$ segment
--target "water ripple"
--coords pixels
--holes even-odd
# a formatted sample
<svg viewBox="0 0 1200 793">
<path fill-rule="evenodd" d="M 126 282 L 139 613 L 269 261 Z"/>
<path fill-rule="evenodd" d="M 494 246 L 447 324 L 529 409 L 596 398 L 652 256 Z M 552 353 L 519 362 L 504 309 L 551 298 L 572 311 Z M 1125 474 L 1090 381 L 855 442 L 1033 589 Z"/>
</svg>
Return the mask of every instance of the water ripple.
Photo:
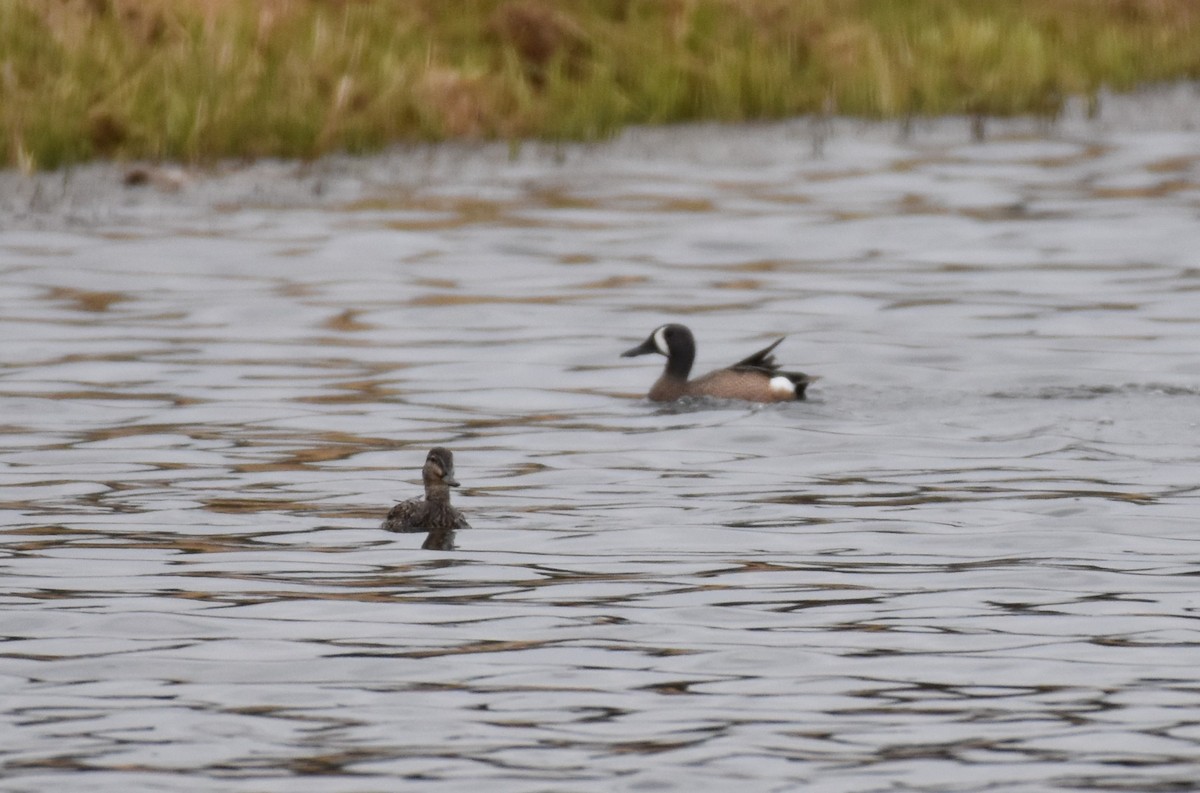
<svg viewBox="0 0 1200 793">
<path fill-rule="evenodd" d="M 803 125 L 637 131 L 602 147 L 453 146 L 288 169 L 272 163 L 201 178 L 179 193 L 120 192 L 98 166 L 59 180 L 54 192 L 93 191 L 89 216 L 16 220 L 0 233 L 0 401 L 4 610 L 0 657 L 6 790 L 89 789 L 218 790 L 496 789 L 933 791 L 1192 790 L 1200 733 L 1195 727 L 1198 426 L 1195 191 L 1175 177 L 1196 165 L 1194 128 L 1127 131 L 1068 118 L 1052 131 L 997 121 L 991 141 L 976 144 L 951 120 L 899 141 L 887 125 L 842 125 L 815 159 Z M 709 400 L 658 407 L 643 398 L 660 365 L 619 359 L 619 352 L 671 318 L 694 327 L 701 368 L 728 364 L 784 334 L 783 361 L 821 376 L 806 403 L 760 406 Z M 453 553 L 420 551 L 420 536 L 379 531 L 387 507 L 420 492 L 420 462 L 436 444 L 452 446 L 462 486 L 453 496 L 472 521 Z"/>
</svg>

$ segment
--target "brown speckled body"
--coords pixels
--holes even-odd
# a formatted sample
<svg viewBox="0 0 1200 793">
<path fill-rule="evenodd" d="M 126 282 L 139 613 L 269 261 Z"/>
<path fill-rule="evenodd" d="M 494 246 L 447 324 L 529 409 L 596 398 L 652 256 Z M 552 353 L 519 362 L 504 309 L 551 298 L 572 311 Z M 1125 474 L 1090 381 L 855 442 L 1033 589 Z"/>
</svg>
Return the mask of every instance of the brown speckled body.
<svg viewBox="0 0 1200 793">
<path fill-rule="evenodd" d="M 649 390 L 648 397 L 651 401 L 668 402 L 690 396 L 702 396 L 763 402 L 787 401 L 804 398 L 790 394 L 781 394 L 770 389 L 768 377 L 764 378 L 763 372 L 755 370 L 738 370 L 732 368 L 712 371 L 691 381 L 675 378 L 664 372 Z"/>
<path fill-rule="evenodd" d="M 385 530 L 405 533 L 427 531 L 428 535 L 421 548 L 435 550 L 452 550 L 455 546 L 455 530 L 470 528 L 462 513 L 450 504 L 450 488 L 459 484 L 454 477 L 453 454 L 448 450 L 438 446 L 429 452 L 423 470 L 425 493 L 424 499 L 416 498 L 399 503 L 392 507 L 382 525 Z"/>
<path fill-rule="evenodd" d="M 729 367 L 713 371 L 694 379 L 688 379 L 695 356 L 695 342 L 690 330 L 683 325 L 669 324 L 657 329 L 640 345 L 623 353 L 623 358 L 657 352 L 668 358 L 663 372 L 650 389 L 648 396 L 651 401 L 668 402 L 685 397 L 708 397 L 763 402 L 803 400 L 809 383 L 816 379 L 802 373 L 780 371 L 772 352 L 782 339 Z"/>
</svg>

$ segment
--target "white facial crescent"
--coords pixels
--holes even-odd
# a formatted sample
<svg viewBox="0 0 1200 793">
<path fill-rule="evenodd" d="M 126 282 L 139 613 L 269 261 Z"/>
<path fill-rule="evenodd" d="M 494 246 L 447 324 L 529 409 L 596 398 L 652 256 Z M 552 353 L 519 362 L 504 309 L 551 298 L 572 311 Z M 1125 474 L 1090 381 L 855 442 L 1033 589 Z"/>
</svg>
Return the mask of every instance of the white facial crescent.
<svg viewBox="0 0 1200 793">
<path fill-rule="evenodd" d="M 666 326 L 662 326 L 655 330 L 652 336 L 655 347 L 659 353 L 669 357 L 670 353 L 666 340 L 665 335 Z"/>
</svg>

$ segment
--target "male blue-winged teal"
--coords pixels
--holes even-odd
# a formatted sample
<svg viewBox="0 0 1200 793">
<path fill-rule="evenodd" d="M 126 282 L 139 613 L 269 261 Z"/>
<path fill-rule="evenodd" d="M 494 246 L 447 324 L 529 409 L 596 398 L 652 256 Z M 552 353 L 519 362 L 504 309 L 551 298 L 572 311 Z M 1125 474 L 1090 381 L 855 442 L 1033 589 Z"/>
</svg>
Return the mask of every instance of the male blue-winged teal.
<svg viewBox="0 0 1200 793">
<path fill-rule="evenodd" d="M 461 511 L 450 505 L 450 488 L 460 486 L 455 478 L 452 452 L 442 447 L 435 447 L 429 451 L 422 470 L 425 493 L 425 499 L 415 498 L 399 503 L 392 507 L 382 525 L 383 529 L 395 532 L 410 532 L 429 531 L 421 548 L 433 550 L 454 550 L 455 530 L 470 528 Z"/>
<path fill-rule="evenodd" d="M 622 353 L 622 358 L 654 353 L 664 355 L 667 359 L 664 371 L 649 391 L 649 399 L 660 402 L 668 402 L 689 396 L 702 396 L 762 402 L 772 402 L 804 399 L 807 385 L 817 378 L 802 373 L 780 371 L 771 351 L 782 341 L 782 337 L 763 349 L 727 368 L 715 370 L 695 379 L 688 379 L 695 358 L 696 346 L 692 332 L 682 324 L 666 324 L 654 330 L 642 344 Z"/>
</svg>

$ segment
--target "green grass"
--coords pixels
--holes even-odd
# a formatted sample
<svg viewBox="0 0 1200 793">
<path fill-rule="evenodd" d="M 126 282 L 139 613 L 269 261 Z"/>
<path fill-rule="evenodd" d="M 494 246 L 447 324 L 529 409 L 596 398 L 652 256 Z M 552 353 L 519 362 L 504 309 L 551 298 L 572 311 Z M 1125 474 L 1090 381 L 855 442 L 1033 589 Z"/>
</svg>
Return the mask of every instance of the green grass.
<svg viewBox="0 0 1200 793">
<path fill-rule="evenodd" d="M 98 157 L 204 161 L 228 157 L 314 157 L 331 150 L 366 152 L 393 142 L 460 137 L 586 139 L 604 137 L 630 124 L 778 118 L 813 112 L 875 117 L 953 114 L 1056 114 L 1067 97 L 1200 75 L 1200 4 L 1194 0 L 1 0 L 0 5 L 0 147 L 5 165 L 46 169 Z"/>
</svg>

